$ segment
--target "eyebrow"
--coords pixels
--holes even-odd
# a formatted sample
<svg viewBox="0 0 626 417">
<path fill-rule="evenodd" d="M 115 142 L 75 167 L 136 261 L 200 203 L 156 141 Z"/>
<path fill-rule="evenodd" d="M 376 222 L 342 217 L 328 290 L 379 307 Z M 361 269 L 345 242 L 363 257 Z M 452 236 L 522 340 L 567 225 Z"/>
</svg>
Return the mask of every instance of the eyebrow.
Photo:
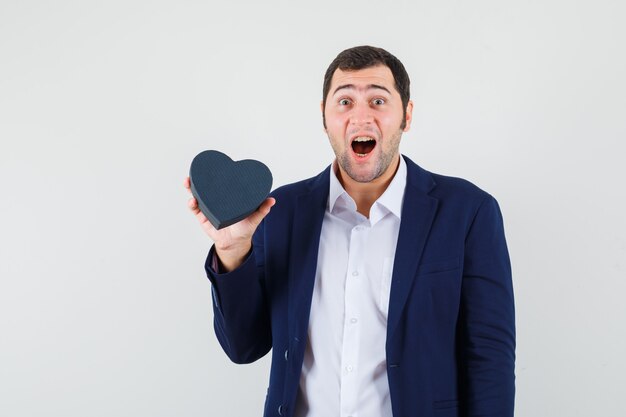
<svg viewBox="0 0 626 417">
<path fill-rule="evenodd" d="M 391 92 L 385 87 L 380 85 L 374 84 L 370 84 L 366 86 L 366 90 L 373 89 L 380 89 L 385 91 L 389 94 L 391 94 Z M 339 90 L 344 89 L 356 89 L 355 85 L 351 84 L 344 84 L 346 85 L 341 85 L 336 88 L 333 93 L 334 96 Z"/>
</svg>

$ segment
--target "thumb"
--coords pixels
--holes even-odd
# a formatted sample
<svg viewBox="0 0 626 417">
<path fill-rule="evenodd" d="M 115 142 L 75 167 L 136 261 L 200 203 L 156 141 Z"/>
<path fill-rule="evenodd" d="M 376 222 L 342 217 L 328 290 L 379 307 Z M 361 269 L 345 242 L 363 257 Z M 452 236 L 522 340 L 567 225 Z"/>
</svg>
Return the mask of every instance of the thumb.
<svg viewBox="0 0 626 417">
<path fill-rule="evenodd" d="M 271 197 L 267 198 L 255 212 L 248 217 L 249 220 L 253 225 L 256 228 L 270 211 L 271 207 L 276 203 L 275 199 Z"/>
</svg>

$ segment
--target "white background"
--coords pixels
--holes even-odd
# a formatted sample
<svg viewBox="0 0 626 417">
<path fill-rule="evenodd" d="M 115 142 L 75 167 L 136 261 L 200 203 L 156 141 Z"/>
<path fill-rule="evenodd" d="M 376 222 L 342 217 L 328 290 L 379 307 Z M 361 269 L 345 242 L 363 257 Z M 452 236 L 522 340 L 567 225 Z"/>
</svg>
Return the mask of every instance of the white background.
<svg viewBox="0 0 626 417">
<path fill-rule="evenodd" d="M 415 106 L 413 127 L 403 138 L 401 151 L 430 171 L 469 179 L 498 198 L 503 212 L 513 266 L 518 328 L 517 417 L 586 416 L 620 417 L 626 415 L 626 344 L 625 269 L 626 247 L 624 142 L 626 138 L 626 6 L 622 0 L 570 1 L 355 1 L 330 3 L 171 1 L 0 1 L 0 416 L 261 416 L 267 381 L 269 360 L 246 366 L 231 365 L 213 335 L 209 285 L 202 268 L 210 243 L 186 208 L 187 195 L 182 185 L 193 156 L 205 149 L 219 149 L 236 159 L 257 158 L 270 166 L 277 186 L 315 175 L 334 158 L 322 129 L 319 107 L 324 70 L 338 52 L 353 45 L 370 44 L 388 49 L 403 61 L 410 75 Z"/>
</svg>

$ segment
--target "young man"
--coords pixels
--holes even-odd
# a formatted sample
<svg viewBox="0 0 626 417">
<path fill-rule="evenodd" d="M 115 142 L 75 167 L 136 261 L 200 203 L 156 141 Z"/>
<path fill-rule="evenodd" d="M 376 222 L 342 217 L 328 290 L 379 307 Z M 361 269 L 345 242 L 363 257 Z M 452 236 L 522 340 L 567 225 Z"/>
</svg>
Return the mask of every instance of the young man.
<svg viewBox="0 0 626 417">
<path fill-rule="evenodd" d="M 413 105 L 409 98 L 409 77 L 400 61 L 383 49 L 364 46 L 342 51 L 326 70 L 321 107 L 324 126 L 337 159 L 315 178 L 278 188 L 251 217 L 217 232 L 199 210 L 194 198 L 188 204 L 214 243 L 205 267 L 212 284 L 216 334 L 227 355 L 236 363 L 251 363 L 272 350 L 272 365 L 264 416 L 357 417 L 513 416 L 514 395 L 515 328 L 511 270 L 500 211 L 496 199 L 465 180 L 429 173 L 398 152 L 402 133 L 410 129 Z"/>
</svg>

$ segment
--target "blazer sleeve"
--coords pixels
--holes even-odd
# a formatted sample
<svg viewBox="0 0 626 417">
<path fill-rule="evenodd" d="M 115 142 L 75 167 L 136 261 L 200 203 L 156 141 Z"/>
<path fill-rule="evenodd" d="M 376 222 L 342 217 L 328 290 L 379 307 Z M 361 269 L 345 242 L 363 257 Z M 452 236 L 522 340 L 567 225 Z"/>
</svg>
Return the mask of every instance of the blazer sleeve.
<svg viewBox="0 0 626 417">
<path fill-rule="evenodd" d="M 210 249 L 205 265 L 205 269 L 211 284 L 214 318 L 214 329 L 219 342 L 225 352 L 232 361 L 240 364 L 253 362 L 262 357 L 269 352 L 272 342 L 268 303 L 264 282 L 264 253 L 263 238 L 264 222 L 262 222 L 253 236 L 253 249 L 243 264 L 233 271 L 226 273 L 220 273 L 213 268 L 213 261 L 216 255 L 214 246 Z"/>
<path fill-rule="evenodd" d="M 468 417 L 512 417 L 514 413 L 515 379 L 514 371 L 515 359 L 515 326 L 514 303 L 511 268 L 505 237 L 502 216 L 497 201 L 488 194 L 482 201 L 468 230 L 465 242 L 465 252 L 459 325 L 461 340 L 459 345 L 462 364 L 462 374 L 466 407 Z"/>
</svg>

